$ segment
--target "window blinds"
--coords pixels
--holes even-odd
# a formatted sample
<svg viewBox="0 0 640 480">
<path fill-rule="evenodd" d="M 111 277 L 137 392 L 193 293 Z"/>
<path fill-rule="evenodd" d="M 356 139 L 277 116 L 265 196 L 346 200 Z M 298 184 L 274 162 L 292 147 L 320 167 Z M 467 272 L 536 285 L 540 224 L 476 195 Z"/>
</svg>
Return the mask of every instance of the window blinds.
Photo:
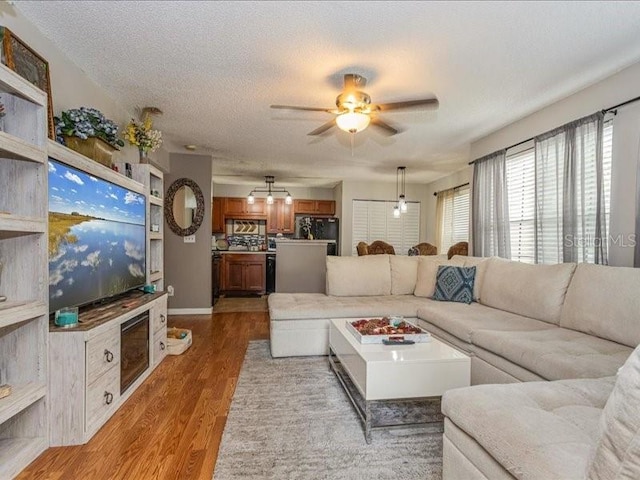
<svg viewBox="0 0 640 480">
<path fill-rule="evenodd" d="M 389 201 L 359 200 L 353 200 L 352 237 L 352 254 L 357 255 L 356 246 L 361 240 L 369 244 L 376 240 L 382 240 L 392 245 L 397 255 L 406 255 L 410 247 L 419 243 L 420 216 L 420 202 L 407 201 L 407 211 L 398 218 L 393 218 L 393 208 L 397 202 Z"/>
<path fill-rule="evenodd" d="M 535 152 L 533 147 L 521 152 L 507 155 L 506 167 L 509 210 L 511 259 L 535 264 L 537 252 L 538 263 L 559 263 L 563 261 L 563 199 L 564 164 L 562 160 L 566 146 L 565 138 L 559 138 L 554 142 L 544 145 L 543 158 L 536 173 Z M 575 235 L 572 241 L 578 243 L 578 261 L 595 263 L 595 251 L 592 233 L 595 229 L 597 180 L 595 164 L 591 159 L 595 156 L 596 142 L 585 134 L 575 147 L 580 155 L 584 150 L 584 155 L 587 160 L 577 173 L 579 180 L 575 195 L 581 206 L 577 218 Z M 602 142 L 603 158 L 604 207 L 607 229 L 609 222 L 612 160 L 613 122 L 608 120 L 604 125 Z M 538 249 L 536 253 L 536 215 L 538 215 Z M 536 178 L 538 183 L 537 208 L 536 214 Z"/>
<path fill-rule="evenodd" d="M 469 240 L 470 191 L 470 187 L 466 186 L 447 192 L 442 192 L 445 194 L 441 202 L 440 213 L 442 220 L 442 224 L 440 227 L 438 253 L 446 253 L 451 246 L 456 243 Z"/>
</svg>

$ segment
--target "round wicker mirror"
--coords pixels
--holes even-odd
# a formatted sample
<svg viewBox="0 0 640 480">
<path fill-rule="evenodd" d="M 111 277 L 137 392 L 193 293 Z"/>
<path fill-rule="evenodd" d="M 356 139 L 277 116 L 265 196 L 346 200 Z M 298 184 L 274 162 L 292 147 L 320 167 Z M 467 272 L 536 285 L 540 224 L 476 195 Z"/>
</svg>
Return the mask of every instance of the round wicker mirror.
<svg viewBox="0 0 640 480">
<path fill-rule="evenodd" d="M 201 225 L 203 220 L 205 211 L 204 198 L 202 191 L 198 185 L 192 180 L 187 178 L 179 178 L 171 184 L 166 195 L 164 205 L 164 212 L 166 221 L 169 227 L 176 235 L 183 236 L 193 235 Z"/>
</svg>

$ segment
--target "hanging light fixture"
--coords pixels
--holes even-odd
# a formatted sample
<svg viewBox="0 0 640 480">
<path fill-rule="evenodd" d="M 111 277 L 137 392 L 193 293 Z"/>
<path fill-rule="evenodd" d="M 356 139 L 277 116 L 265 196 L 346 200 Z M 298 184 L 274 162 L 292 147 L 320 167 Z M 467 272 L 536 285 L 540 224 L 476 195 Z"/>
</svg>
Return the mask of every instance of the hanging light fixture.
<svg viewBox="0 0 640 480">
<path fill-rule="evenodd" d="M 291 194 L 286 189 L 279 187 L 273 187 L 275 180 L 274 176 L 269 175 L 264 177 L 265 181 L 266 187 L 259 187 L 255 188 L 251 191 L 247 197 L 247 203 L 251 205 L 255 203 L 255 198 L 254 193 L 262 192 L 263 193 L 267 193 L 266 199 L 266 203 L 270 205 L 274 203 L 274 198 L 273 193 L 286 193 L 285 202 L 287 204 L 292 204 L 293 200 Z"/>
<path fill-rule="evenodd" d="M 397 168 L 400 170 L 401 176 L 401 186 L 402 184 L 401 192 L 399 196 L 399 204 L 401 213 L 406 213 L 408 209 L 405 195 L 406 181 L 406 167 L 402 166 Z"/>
<path fill-rule="evenodd" d="M 394 207 L 393 214 L 394 218 L 399 218 L 401 215 L 401 213 L 407 213 L 407 205 L 405 193 L 406 183 L 406 167 L 402 166 L 397 168 L 396 177 L 396 194 L 397 202 Z"/>
</svg>

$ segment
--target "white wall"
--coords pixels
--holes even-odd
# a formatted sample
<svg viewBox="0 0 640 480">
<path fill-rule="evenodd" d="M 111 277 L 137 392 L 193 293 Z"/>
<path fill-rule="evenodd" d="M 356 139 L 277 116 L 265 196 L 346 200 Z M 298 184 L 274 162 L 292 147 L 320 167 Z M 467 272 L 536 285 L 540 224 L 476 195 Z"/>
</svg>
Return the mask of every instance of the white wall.
<svg viewBox="0 0 640 480">
<path fill-rule="evenodd" d="M 341 255 L 346 256 L 352 255 L 352 232 L 353 200 L 381 200 L 396 201 L 396 183 L 368 182 L 364 182 L 342 181 L 342 195 L 340 217 L 340 229 L 341 245 L 340 249 Z M 407 201 L 417 201 L 421 203 L 420 233 L 420 242 L 425 241 L 425 228 L 426 224 L 424 212 L 426 208 L 427 198 L 427 192 L 425 185 L 407 184 L 405 193 Z"/>
<path fill-rule="evenodd" d="M 471 182 L 473 169 L 471 166 L 447 176 L 426 185 L 427 193 L 426 200 L 423 207 L 424 211 L 421 213 L 426 223 L 426 232 L 425 241 L 433 245 L 438 245 L 437 237 L 436 210 L 437 199 L 434 194 L 440 191 L 456 187 L 463 184 Z M 437 252 L 440 254 L 448 252 Z"/>
<path fill-rule="evenodd" d="M 40 32 L 36 27 L 25 18 L 18 9 L 6 2 L 0 2 L 0 9 L 1 24 L 10 30 L 47 61 L 49 65 L 54 115 L 71 108 L 78 108 L 82 106 L 92 107 L 98 109 L 108 118 L 114 121 L 122 127 L 133 117 L 133 106 L 123 105 L 106 93 L 103 88 L 86 75 L 84 71 L 67 57 L 65 53 Z M 121 162 L 138 163 L 139 157 L 138 150 L 127 145 L 121 151 L 115 161 Z"/>
</svg>

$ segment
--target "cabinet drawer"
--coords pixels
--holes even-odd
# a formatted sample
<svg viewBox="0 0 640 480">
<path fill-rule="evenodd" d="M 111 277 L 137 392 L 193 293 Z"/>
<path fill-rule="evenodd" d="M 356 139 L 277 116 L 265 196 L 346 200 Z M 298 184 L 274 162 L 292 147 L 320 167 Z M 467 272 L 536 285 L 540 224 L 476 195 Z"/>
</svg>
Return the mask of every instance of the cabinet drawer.
<svg viewBox="0 0 640 480">
<path fill-rule="evenodd" d="M 120 372 L 119 368 L 112 368 L 92 384 L 87 387 L 86 396 L 86 431 L 90 431 L 100 424 L 101 420 L 107 415 L 109 415 L 116 406 L 118 402 L 120 394 Z"/>
<path fill-rule="evenodd" d="M 167 334 L 166 330 L 162 330 L 154 335 L 153 344 L 153 364 L 154 366 L 161 362 L 167 354 L 168 347 L 167 338 Z"/>
<path fill-rule="evenodd" d="M 154 334 L 158 332 L 161 329 L 165 329 L 167 325 L 167 321 L 166 310 L 162 311 L 162 310 L 158 308 L 154 308 L 152 311 L 153 319 L 152 318 L 153 330 Z"/>
<path fill-rule="evenodd" d="M 90 385 L 109 369 L 114 367 L 118 367 L 120 363 L 120 328 L 118 326 L 86 342 L 87 366 L 87 384 Z"/>
</svg>

